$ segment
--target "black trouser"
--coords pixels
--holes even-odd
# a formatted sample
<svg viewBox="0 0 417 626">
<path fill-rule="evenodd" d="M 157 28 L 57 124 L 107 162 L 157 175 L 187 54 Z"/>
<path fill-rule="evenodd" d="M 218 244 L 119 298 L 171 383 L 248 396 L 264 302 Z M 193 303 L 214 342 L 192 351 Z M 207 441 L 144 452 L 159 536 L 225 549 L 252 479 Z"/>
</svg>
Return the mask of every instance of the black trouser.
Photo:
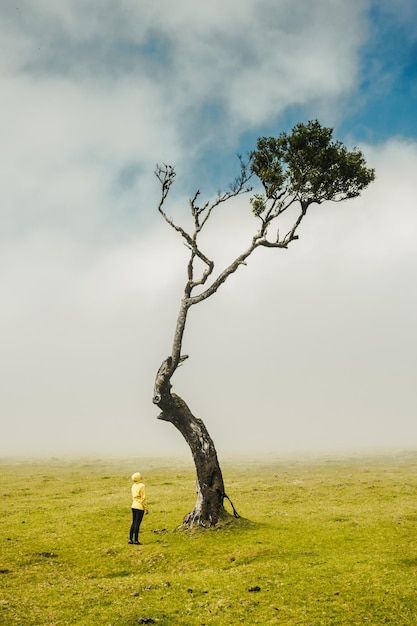
<svg viewBox="0 0 417 626">
<path fill-rule="evenodd" d="M 138 509 L 132 508 L 132 523 L 130 529 L 130 540 L 138 541 L 139 531 L 140 527 L 144 514 L 144 510 L 140 510 Z"/>
</svg>

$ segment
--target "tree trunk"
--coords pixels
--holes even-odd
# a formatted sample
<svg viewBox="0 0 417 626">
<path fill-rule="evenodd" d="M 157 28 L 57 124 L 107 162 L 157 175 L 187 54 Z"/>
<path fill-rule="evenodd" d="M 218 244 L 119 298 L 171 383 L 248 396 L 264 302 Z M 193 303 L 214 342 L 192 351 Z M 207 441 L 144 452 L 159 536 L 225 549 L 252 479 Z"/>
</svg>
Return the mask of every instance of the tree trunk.
<svg viewBox="0 0 417 626">
<path fill-rule="evenodd" d="M 158 418 L 172 423 L 180 432 L 190 447 L 195 465 L 196 471 L 196 485 L 197 497 L 194 509 L 185 516 L 183 523 L 185 527 L 200 526 L 207 527 L 216 525 L 220 519 L 230 515 L 224 508 L 224 498 L 227 497 L 224 492 L 224 483 L 214 444 L 202 420 L 195 417 L 185 402 L 178 396 L 171 392 L 171 385 L 169 381 L 171 369 L 171 356 L 161 365 L 156 378 L 153 402 L 161 408 L 162 412 Z M 234 511 L 236 518 L 238 514 Z"/>
</svg>

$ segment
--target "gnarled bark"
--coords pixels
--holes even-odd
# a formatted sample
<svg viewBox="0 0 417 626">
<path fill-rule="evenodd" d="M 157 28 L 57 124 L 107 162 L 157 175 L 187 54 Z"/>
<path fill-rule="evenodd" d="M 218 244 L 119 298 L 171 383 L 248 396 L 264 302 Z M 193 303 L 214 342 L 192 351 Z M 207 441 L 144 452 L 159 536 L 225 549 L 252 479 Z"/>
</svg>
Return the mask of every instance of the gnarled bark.
<svg viewBox="0 0 417 626">
<path fill-rule="evenodd" d="M 172 358 L 168 357 L 162 364 L 156 377 L 153 402 L 160 407 L 162 411 L 158 418 L 172 423 L 180 432 L 190 447 L 196 470 L 196 481 L 197 499 L 193 510 L 186 515 L 183 523 L 187 528 L 196 525 L 206 527 L 216 525 L 220 518 L 228 515 L 224 507 L 224 483 L 214 444 L 202 420 L 195 417 L 183 399 L 171 392 L 171 386 L 169 379 L 172 366 Z"/>
</svg>

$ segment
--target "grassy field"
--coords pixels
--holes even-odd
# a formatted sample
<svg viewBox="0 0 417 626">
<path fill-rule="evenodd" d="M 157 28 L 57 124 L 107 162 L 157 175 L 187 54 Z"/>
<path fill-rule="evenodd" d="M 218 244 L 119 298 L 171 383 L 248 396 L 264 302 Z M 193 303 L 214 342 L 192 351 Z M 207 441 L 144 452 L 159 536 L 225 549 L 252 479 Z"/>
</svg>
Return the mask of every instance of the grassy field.
<svg viewBox="0 0 417 626">
<path fill-rule="evenodd" d="M 9 626 L 55 625 L 128 626 L 147 623 L 188 626 L 245 624 L 321 626 L 340 625 L 417 625 L 417 452 L 368 457 L 320 457 L 305 460 L 270 458 L 223 462 L 227 490 L 243 519 L 225 529 L 188 533 L 177 530 L 183 516 L 194 505 L 194 471 L 189 461 L 163 459 L 91 460 L 5 461 L 1 462 L 0 505 L 1 544 L 0 563 L 0 623 Z M 150 513 L 142 523 L 142 546 L 127 545 L 130 518 L 130 474 L 140 469 L 146 480 Z"/>
</svg>

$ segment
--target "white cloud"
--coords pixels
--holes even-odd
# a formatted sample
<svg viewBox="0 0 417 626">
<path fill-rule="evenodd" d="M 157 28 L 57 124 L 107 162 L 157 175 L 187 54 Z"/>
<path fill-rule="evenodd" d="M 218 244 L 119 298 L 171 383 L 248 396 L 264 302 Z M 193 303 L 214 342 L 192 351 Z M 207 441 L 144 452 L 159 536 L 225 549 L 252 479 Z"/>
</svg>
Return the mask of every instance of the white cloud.
<svg viewBox="0 0 417 626">
<path fill-rule="evenodd" d="M 241 132 L 256 124 L 274 120 L 287 105 L 321 99 L 328 108 L 333 96 L 338 97 L 351 86 L 356 77 L 357 51 L 365 32 L 360 22 L 360 4 L 323 0 L 313 7 L 308 1 L 295 12 L 293 3 L 251 0 L 242 12 L 240 3 L 197 3 L 182 1 L 173 6 L 168 0 L 154 3 L 106 2 L 87 7 L 78 1 L 54 2 L 44 0 L 40 3 L 22 2 L 15 6 L 5 4 L 0 8 L 2 49 L 2 109 L 0 129 L 7 154 L 0 172 L 1 213 L 7 227 L 2 232 L 27 230 L 39 223 L 93 233 L 102 227 L 102 216 L 107 214 L 106 223 L 115 226 L 109 216 L 117 205 L 121 220 L 128 223 L 133 213 L 146 213 L 152 178 L 153 163 L 163 160 L 188 168 L 203 145 L 235 145 Z M 137 172 L 126 190 L 123 172 Z M 201 113 L 215 103 L 220 104 L 220 113 Z M 346 23 L 352 24 L 346 37 Z"/>
<path fill-rule="evenodd" d="M 414 331 L 416 296 L 413 283 L 417 262 L 415 250 L 408 235 L 416 230 L 412 201 L 417 189 L 407 171 L 417 166 L 417 146 L 395 142 L 367 152 L 378 173 L 377 180 L 361 199 L 338 205 L 325 205 L 311 213 L 299 240 L 289 251 L 260 251 L 210 300 L 191 311 L 184 348 L 191 356 L 175 378 L 175 388 L 206 421 L 220 449 L 399 444 L 415 441 L 411 373 L 415 371 L 416 337 Z M 150 401 L 154 371 L 169 351 L 185 270 L 185 250 L 176 234 L 163 224 L 94 252 L 59 233 L 44 233 L 3 250 L 1 269 L 2 328 L 7 328 L 2 351 L 2 379 L 7 391 L 1 411 L 8 421 L 8 450 L 21 447 L 53 450 L 94 447 L 98 450 L 135 449 L 135 440 L 124 434 L 140 431 L 143 445 L 153 450 L 184 449 L 180 437 L 155 420 L 156 412 Z M 246 220 L 236 229 L 233 219 L 213 219 L 211 233 L 218 248 L 229 227 L 236 251 L 247 244 L 252 218 L 248 207 Z M 22 422 L 31 438 L 21 438 Z M 230 216 L 237 217 L 237 208 L 230 207 Z M 180 207 L 172 206 L 173 214 L 179 215 Z M 394 207 L 390 189 L 396 190 Z"/>
<path fill-rule="evenodd" d="M 204 144 L 235 146 L 240 134 L 252 125 L 272 123 L 286 106 L 299 103 L 330 108 L 357 81 L 357 53 L 366 31 L 361 12 L 365 5 L 324 0 L 315 4 L 257 0 L 223 3 L 167 2 L 105 2 L 85 8 L 85 3 L 44 1 L 1 6 L 1 68 L 2 108 L 0 123 L 4 150 L 0 175 L 1 248 L 0 255 L 0 326 L 3 330 L 0 370 L 5 390 L 0 400 L 8 437 L 2 439 L 2 451 L 133 451 L 182 449 L 184 443 L 169 425 L 155 421 L 156 410 L 150 403 L 154 372 L 169 351 L 185 272 L 185 248 L 174 232 L 155 215 L 158 189 L 151 170 L 156 160 L 178 163 L 180 172 L 193 171 L 194 158 Z M 379 178 L 362 199 L 343 205 L 320 207 L 307 223 L 300 242 L 289 251 L 274 255 L 262 250 L 212 299 L 191 312 L 184 346 L 191 356 L 176 378 L 176 388 L 206 422 L 220 448 L 271 447 L 360 441 L 362 431 L 369 443 L 377 418 L 382 425 L 377 443 L 389 442 L 395 407 L 407 441 L 415 437 L 407 367 L 414 366 L 412 346 L 414 294 L 409 284 L 417 263 L 413 246 L 416 145 L 396 142 L 365 150 Z M 225 219 L 212 219 L 207 251 L 233 254 L 249 241 L 253 220 L 248 207 L 241 226 L 234 227 L 237 204 L 225 212 Z M 166 210 L 180 219 L 188 207 L 183 180 L 199 186 L 192 173 L 179 179 Z"/>
<path fill-rule="evenodd" d="M 217 139 L 233 124 L 234 137 L 244 129 L 278 116 L 288 104 L 302 104 L 311 99 L 325 102 L 350 90 L 357 77 L 357 53 L 365 35 L 362 17 L 363 3 L 323 0 L 313 5 L 309 2 L 295 4 L 287 1 L 255 0 L 246 3 L 243 11 L 240 2 L 192 2 L 184 0 L 174 5 L 168 0 L 153 3 L 121 2 L 106 2 L 86 8 L 85 3 L 65 2 L 21 3 L 18 12 L 4 7 L 9 19 L 4 23 L 6 60 L 12 57 L 11 67 L 25 76 L 63 78 L 72 82 L 89 97 L 93 89 L 100 83 L 104 90 L 99 96 L 102 105 L 89 120 L 100 124 L 105 108 L 120 94 L 127 104 L 135 99 L 135 87 L 148 96 L 157 87 L 160 99 L 157 112 L 161 107 L 174 128 L 179 122 L 186 129 L 199 120 L 202 107 L 219 102 L 223 115 L 217 121 Z M 148 108 L 138 107 L 138 116 L 155 112 L 152 102 L 147 102 Z M 127 80 L 132 93 L 126 93 L 123 85 Z M 193 137 L 201 142 L 206 137 Z M 112 125 L 105 128 L 111 133 Z"/>
</svg>

